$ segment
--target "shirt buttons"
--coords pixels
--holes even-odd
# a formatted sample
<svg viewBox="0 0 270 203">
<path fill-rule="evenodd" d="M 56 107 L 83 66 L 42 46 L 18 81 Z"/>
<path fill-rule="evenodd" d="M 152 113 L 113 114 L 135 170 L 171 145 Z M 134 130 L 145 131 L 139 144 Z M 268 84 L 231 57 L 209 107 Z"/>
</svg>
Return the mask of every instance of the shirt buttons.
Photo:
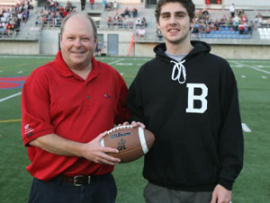
<svg viewBox="0 0 270 203">
<path fill-rule="evenodd" d="M 88 96 L 85 98 L 90 99 L 90 95 L 86 95 Z"/>
</svg>

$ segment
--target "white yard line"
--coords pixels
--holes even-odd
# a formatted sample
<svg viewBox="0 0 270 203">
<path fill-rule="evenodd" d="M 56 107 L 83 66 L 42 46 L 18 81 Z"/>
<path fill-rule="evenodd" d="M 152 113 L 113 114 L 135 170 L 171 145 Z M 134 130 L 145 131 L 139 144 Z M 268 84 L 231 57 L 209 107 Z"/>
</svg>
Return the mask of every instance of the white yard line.
<svg viewBox="0 0 270 203">
<path fill-rule="evenodd" d="M 246 125 L 248 124 L 242 123 L 242 128 L 244 132 L 251 132 L 251 129 Z"/>
<path fill-rule="evenodd" d="M 23 93 L 21 92 L 19 92 L 17 93 L 4 98 L 0 99 L 0 103 L 7 100 L 20 95 Z"/>
<path fill-rule="evenodd" d="M 253 67 L 255 66 L 245 65 L 247 64 L 244 65 L 240 63 L 234 61 L 232 62 L 238 65 L 241 65 L 248 68 L 262 72 L 268 74 L 270 74 L 270 72 L 269 71 L 263 70 L 259 68 Z"/>
<path fill-rule="evenodd" d="M 111 64 L 109 65 L 117 63 L 124 60 L 126 59 L 120 59 L 109 63 L 107 64 Z"/>
</svg>

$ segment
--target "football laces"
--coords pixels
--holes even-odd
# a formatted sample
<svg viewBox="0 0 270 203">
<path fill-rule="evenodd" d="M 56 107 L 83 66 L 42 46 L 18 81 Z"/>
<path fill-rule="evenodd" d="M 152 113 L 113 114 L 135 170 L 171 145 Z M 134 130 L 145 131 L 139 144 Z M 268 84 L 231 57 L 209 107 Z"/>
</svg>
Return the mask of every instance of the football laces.
<svg viewBox="0 0 270 203">
<path fill-rule="evenodd" d="M 108 134 L 121 129 L 131 129 L 132 127 L 132 125 L 125 125 L 121 126 L 118 126 L 108 131 L 106 131 L 106 134 Z"/>
</svg>

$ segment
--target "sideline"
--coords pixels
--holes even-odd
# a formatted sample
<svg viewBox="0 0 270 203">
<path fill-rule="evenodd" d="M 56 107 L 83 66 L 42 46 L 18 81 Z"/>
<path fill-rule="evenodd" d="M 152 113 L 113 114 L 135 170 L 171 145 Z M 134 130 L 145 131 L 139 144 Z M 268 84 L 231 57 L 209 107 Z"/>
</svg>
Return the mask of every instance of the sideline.
<svg viewBox="0 0 270 203">
<path fill-rule="evenodd" d="M 17 93 L 4 98 L 0 99 L 0 103 L 7 100 L 20 95 L 23 93 L 21 92 L 19 92 Z"/>
</svg>

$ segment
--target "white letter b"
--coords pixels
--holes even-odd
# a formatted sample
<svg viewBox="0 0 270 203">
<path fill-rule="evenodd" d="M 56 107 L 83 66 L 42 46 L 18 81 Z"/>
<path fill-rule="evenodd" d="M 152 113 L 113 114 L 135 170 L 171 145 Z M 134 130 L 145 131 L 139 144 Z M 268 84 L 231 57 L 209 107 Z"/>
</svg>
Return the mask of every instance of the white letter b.
<svg viewBox="0 0 270 203">
<path fill-rule="evenodd" d="M 188 108 L 186 108 L 186 112 L 189 113 L 204 113 L 207 109 L 207 102 L 206 98 L 208 94 L 208 89 L 206 85 L 205 84 L 201 84 L 193 83 L 195 84 L 189 83 L 187 84 L 188 92 Z M 194 105 L 194 101 L 197 100 L 201 101 L 201 107 L 199 108 L 195 108 Z M 195 95 L 195 88 L 200 88 L 202 93 L 200 94 L 202 95 Z"/>
</svg>

